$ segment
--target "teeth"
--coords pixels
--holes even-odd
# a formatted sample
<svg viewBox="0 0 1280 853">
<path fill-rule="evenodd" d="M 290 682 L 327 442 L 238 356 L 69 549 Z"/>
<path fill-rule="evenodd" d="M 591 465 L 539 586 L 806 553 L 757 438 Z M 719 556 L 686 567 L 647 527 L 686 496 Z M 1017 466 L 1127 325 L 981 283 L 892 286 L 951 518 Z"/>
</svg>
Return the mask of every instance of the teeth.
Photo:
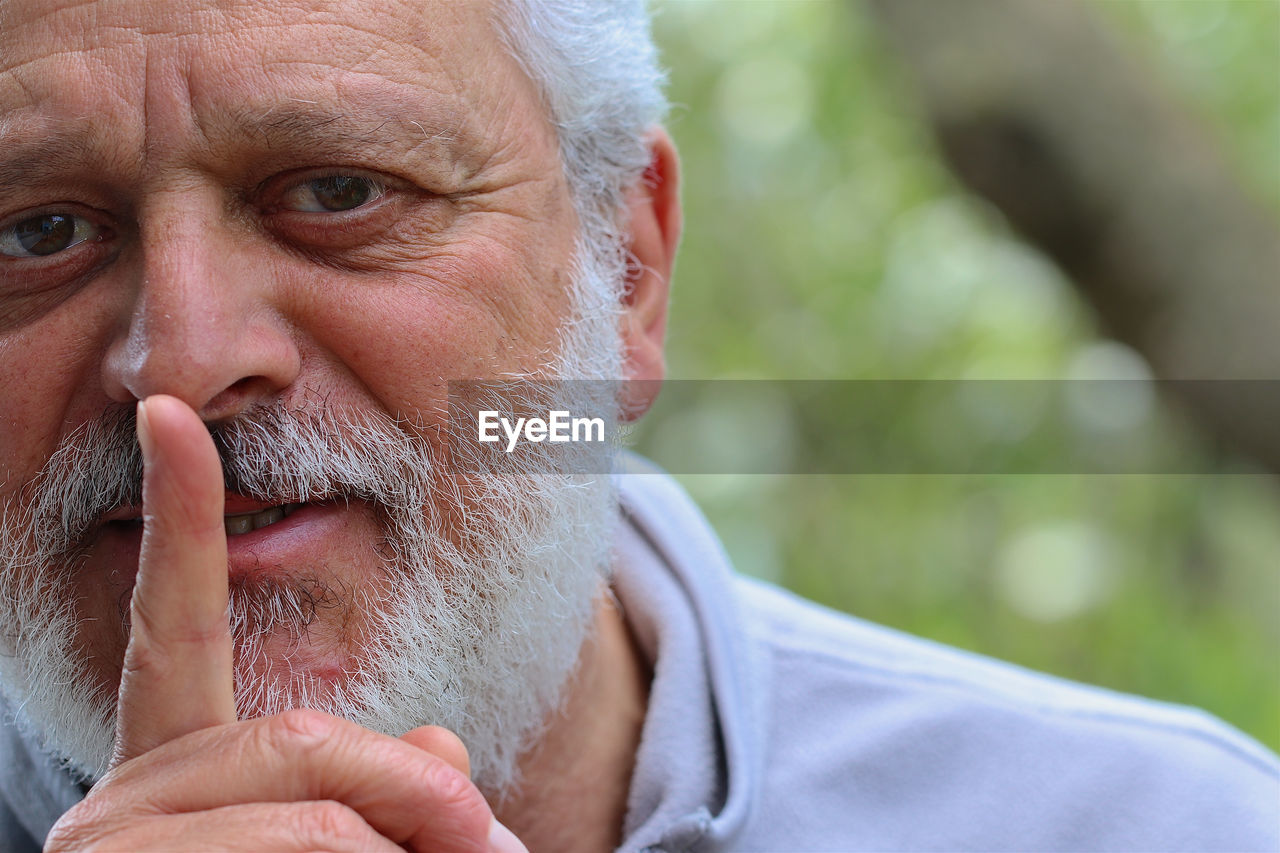
<svg viewBox="0 0 1280 853">
<path fill-rule="evenodd" d="M 264 511 L 252 516 L 253 526 L 254 530 L 267 526 L 283 519 L 284 515 L 282 508 L 276 507 Z"/>
<path fill-rule="evenodd" d="M 238 535 L 250 532 L 253 528 L 253 515 L 238 515 L 224 518 L 224 524 L 227 535 Z"/>
<path fill-rule="evenodd" d="M 301 504 L 288 504 L 266 509 L 259 512 L 225 516 L 224 523 L 227 536 L 239 535 L 274 524 L 300 508 Z"/>
</svg>

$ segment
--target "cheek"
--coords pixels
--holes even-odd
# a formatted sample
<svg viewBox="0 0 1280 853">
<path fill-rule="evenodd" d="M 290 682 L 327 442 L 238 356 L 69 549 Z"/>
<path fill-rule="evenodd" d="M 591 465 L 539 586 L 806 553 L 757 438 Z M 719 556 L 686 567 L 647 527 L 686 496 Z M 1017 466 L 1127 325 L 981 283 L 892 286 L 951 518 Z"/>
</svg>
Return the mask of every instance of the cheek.
<svg viewBox="0 0 1280 853">
<path fill-rule="evenodd" d="M 74 644 L 77 657 L 85 662 L 86 673 L 91 680 L 93 689 L 102 695 L 111 695 L 118 689 L 120 670 L 128 640 L 123 615 L 127 610 L 130 587 L 115 577 L 104 578 L 95 573 L 78 573 L 72 587 L 77 600 L 75 608 L 77 627 Z"/>
<path fill-rule="evenodd" d="M 99 388 L 98 367 L 113 313 L 95 293 L 82 293 L 33 323 L 0 335 L 0 498 L 4 498 L 37 473 L 70 427 L 99 416 L 109 403 Z"/>
<path fill-rule="evenodd" d="M 569 306 L 567 261 L 539 264 L 537 260 L 508 249 L 496 240 L 471 240 L 418 262 L 415 269 L 360 276 L 331 272 L 315 275 L 298 290 L 307 295 L 296 305 L 294 315 L 301 329 L 390 412 L 421 415 L 424 422 L 436 421 L 445 410 L 449 381 L 485 378 L 539 370 L 554 351 L 559 325 Z"/>
</svg>

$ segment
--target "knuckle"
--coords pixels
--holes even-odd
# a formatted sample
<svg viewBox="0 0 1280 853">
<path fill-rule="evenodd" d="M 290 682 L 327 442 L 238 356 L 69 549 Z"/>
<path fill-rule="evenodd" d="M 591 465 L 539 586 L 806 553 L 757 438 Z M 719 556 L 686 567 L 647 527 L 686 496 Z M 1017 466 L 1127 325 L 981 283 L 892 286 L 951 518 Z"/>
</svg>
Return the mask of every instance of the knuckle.
<svg viewBox="0 0 1280 853">
<path fill-rule="evenodd" d="M 268 730 L 274 742 L 283 745 L 299 741 L 309 743 L 331 739 L 338 735 L 342 722 L 336 718 L 315 710 L 300 708 L 285 711 L 268 720 Z"/>
<path fill-rule="evenodd" d="M 158 679 L 166 679 L 172 672 L 173 659 L 153 642 L 139 642 L 135 640 L 130 642 L 127 648 L 123 663 L 122 678 L 154 677 Z"/>
<path fill-rule="evenodd" d="M 368 843 L 370 829 L 360 815 L 350 808 L 336 801 L 321 801 L 310 805 L 299 813 L 299 825 L 295 829 L 298 839 L 304 839 L 307 845 L 327 849 L 335 842 L 339 842 L 339 847 L 346 846 L 357 848 L 362 843 Z"/>
<path fill-rule="evenodd" d="M 140 647 L 153 652 L 162 648 L 161 643 L 189 645 L 202 645 L 226 642 L 229 635 L 229 627 L 222 621 L 207 624 L 177 621 L 168 613 L 158 613 L 147 597 L 135 594 L 130 603 L 130 617 L 133 634 L 140 635 L 145 642 Z M 136 644 L 130 643 L 130 650 Z"/>
<path fill-rule="evenodd" d="M 59 821 L 51 829 L 46 839 L 43 853 L 67 853 L 89 849 L 92 839 L 77 825 Z"/>
<path fill-rule="evenodd" d="M 106 814 L 94 797 L 88 797 L 65 813 L 54 825 L 47 835 L 44 849 L 45 853 L 62 853 L 62 851 L 82 851 L 94 849 L 98 846 L 96 842 L 103 833 Z"/>
</svg>

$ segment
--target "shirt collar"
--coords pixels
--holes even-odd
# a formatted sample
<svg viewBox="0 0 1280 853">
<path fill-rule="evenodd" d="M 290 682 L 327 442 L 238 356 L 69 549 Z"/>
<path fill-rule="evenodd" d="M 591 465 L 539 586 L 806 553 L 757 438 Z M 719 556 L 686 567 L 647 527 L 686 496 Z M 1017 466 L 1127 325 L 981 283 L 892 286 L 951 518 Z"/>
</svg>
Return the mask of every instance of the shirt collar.
<svg viewBox="0 0 1280 853">
<path fill-rule="evenodd" d="M 654 677 L 630 794 L 622 850 L 707 850 L 721 847 L 745 825 L 760 775 L 757 721 L 761 719 L 760 691 L 750 691 L 751 645 L 743 632 L 734 601 L 732 572 L 726 555 L 702 514 L 675 482 L 639 458 L 627 456 L 617 478 L 623 518 L 618 537 L 613 584 L 624 613 L 653 668 Z"/>
</svg>

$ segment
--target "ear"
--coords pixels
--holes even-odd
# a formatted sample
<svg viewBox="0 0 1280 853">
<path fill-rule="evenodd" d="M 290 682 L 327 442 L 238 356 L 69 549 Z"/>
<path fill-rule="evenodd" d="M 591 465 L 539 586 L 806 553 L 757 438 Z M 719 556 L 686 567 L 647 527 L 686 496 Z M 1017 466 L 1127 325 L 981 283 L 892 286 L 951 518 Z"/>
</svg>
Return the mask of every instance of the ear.
<svg viewBox="0 0 1280 853">
<path fill-rule="evenodd" d="M 629 231 L 629 262 L 624 293 L 621 333 L 624 350 L 624 377 L 626 381 L 621 397 L 623 420 L 635 420 L 647 411 L 656 397 L 665 374 L 664 341 L 667 316 L 670 279 L 682 226 L 682 215 L 679 199 L 679 163 L 674 145 L 664 128 L 654 128 L 646 136 L 650 160 L 645 172 L 628 193 Z"/>
</svg>

